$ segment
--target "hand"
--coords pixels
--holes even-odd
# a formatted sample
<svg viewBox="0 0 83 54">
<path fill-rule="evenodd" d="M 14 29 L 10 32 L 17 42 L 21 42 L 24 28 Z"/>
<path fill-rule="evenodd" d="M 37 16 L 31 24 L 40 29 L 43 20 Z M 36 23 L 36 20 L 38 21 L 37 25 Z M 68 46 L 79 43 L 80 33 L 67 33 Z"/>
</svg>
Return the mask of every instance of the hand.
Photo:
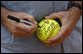
<svg viewBox="0 0 83 54">
<path fill-rule="evenodd" d="M 56 46 L 60 44 L 70 35 L 72 31 L 75 27 L 76 24 L 80 17 L 80 16 L 79 12 L 77 10 L 78 13 L 76 13 L 70 10 L 70 11 L 61 12 L 55 13 L 49 14 L 51 15 L 44 17 L 47 19 L 52 19 L 59 18 L 61 20 L 62 26 L 60 31 L 58 35 L 52 38 L 48 39 L 49 42 L 53 42 L 52 43 L 48 44 L 45 44 L 45 46 Z"/>
<path fill-rule="evenodd" d="M 11 12 L 7 14 L 10 14 L 8 15 L 14 16 L 18 18 L 27 20 L 33 23 L 35 25 L 30 26 L 23 23 L 20 23 L 7 18 L 4 19 L 6 19 L 5 24 L 4 24 L 11 33 L 16 37 L 29 37 L 35 32 L 37 27 L 37 23 L 34 18 L 33 16 L 23 12 Z"/>
</svg>

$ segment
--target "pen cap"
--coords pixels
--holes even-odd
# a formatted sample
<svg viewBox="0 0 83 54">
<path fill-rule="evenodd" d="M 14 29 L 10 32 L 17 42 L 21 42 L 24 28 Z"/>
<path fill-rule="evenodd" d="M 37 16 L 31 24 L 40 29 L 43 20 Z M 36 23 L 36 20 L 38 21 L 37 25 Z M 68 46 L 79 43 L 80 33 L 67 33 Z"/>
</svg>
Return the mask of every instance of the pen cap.
<svg viewBox="0 0 83 54">
<path fill-rule="evenodd" d="M 17 18 L 9 15 L 6 17 L 12 20 L 16 20 L 15 21 L 19 22 L 21 21 Z"/>
</svg>

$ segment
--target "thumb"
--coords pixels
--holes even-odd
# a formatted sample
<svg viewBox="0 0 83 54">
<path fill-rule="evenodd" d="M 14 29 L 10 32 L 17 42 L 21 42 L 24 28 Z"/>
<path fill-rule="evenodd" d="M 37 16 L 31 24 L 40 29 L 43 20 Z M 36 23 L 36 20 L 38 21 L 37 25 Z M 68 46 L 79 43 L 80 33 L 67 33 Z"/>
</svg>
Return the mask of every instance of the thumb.
<svg viewBox="0 0 83 54">
<path fill-rule="evenodd" d="M 48 16 L 45 16 L 45 19 L 52 19 L 59 18 L 60 20 L 61 16 L 60 15 L 56 13 L 53 13 Z"/>
</svg>

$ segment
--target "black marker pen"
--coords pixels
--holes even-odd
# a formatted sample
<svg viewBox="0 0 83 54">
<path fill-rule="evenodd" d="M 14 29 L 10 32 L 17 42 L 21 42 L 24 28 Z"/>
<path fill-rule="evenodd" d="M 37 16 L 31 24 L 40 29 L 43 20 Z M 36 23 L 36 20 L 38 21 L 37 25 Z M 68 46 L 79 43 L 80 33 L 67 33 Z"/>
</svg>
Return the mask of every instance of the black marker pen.
<svg viewBox="0 0 83 54">
<path fill-rule="evenodd" d="M 20 19 L 16 17 L 8 15 L 7 18 L 8 18 L 17 22 L 21 22 L 29 25 L 34 25 L 34 24 L 28 21 Z"/>
</svg>

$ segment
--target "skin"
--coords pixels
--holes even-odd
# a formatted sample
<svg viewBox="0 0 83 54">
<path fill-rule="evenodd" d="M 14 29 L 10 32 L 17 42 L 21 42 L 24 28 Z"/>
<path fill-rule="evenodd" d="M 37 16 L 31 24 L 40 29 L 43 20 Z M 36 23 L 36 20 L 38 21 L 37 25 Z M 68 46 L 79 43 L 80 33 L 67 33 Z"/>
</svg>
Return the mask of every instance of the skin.
<svg viewBox="0 0 83 54">
<path fill-rule="evenodd" d="M 81 15 L 81 13 L 80 9 L 77 8 L 77 7 L 73 7 L 71 8 L 67 11 L 61 12 L 53 13 L 48 16 L 44 17 L 47 19 L 52 19 L 59 18 L 61 20 L 62 24 L 61 30 L 60 31 L 58 35 L 52 38 L 48 39 L 49 42 L 53 42 L 49 44 L 45 44 L 45 46 L 57 46 L 63 42 L 72 32 L 75 27 L 75 26 L 79 19 Z M 71 2 L 73 3 L 77 3 L 81 5 L 82 5 L 82 1 L 77 1 L 79 2 L 76 1 Z"/>
<path fill-rule="evenodd" d="M 37 27 L 37 23 L 32 15 L 22 12 L 13 12 L 4 8 L 5 7 L 1 7 L 1 22 L 12 34 L 16 37 L 29 37 L 35 32 Z M 45 46 L 56 46 L 60 44 L 70 35 L 72 31 L 75 27 L 75 26 L 79 19 L 81 15 L 81 11 L 76 7 L 73 7 L 71 8 L 67 11 L 54 13 L 50 14 L 50 15 L 45 17 L 46 19 L 50 19 L 59 18 L 61 20 L 62 24 L 61 30 L 58 35 L 53 38 L 47 40 L 53 43 L 49 44 L 45 44 Z M 35 24 L 32 26 L 31 26 L 21 23 L 16 22 L 9 19 L 7 17 L 8 14 L 19 18 L 21 19 L 25 19 L 30 21 L 31 22 Z M 74 1 L 71 3 L 77 3 L 81 5 L 82 5 L 82 1 Z"/>
<path fill-rule="evenodd" d="M 32 34 L 36 31 L 37 25 L 37 23 L 32 15 L 22 12 L 13 12 L 4 8 L 5 7 L 1 7 L 1 22 L 12 34 L 16 37 L 28 37 L 32 36 Z M 23 19 L 28 20 L 34 24 L 33 26 L 30 26 L 23 23 L 19 23 L 15 21 L 11 20 L 7 18 L 7 15 L 9 15 L 17 17 L 21 19 Z"/>
</svg>

